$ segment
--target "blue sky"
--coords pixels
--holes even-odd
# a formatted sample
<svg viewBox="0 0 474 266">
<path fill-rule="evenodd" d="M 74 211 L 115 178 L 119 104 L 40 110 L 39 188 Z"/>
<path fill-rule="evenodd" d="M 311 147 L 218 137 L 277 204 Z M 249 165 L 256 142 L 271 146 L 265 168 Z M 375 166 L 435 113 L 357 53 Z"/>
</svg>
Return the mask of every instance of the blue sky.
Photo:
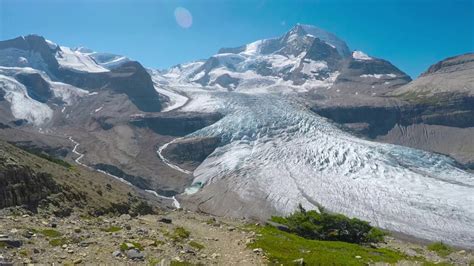
<svg viewBox="0 0 474 266">
<path fill-rule="evenodd" d="M 149 67 L 166 68 L 176 64 L 209 57 L 222 47 L 233 47 L 259 39 L 280 36 L 297 23 L 312 24 L 334 33 L 347 42 L 352 50 L 359 49 L 371 55 L 389 60 L 414 78 L 432 64 L 446 57 L 473 51 L 474 35 L 474 0 L 364 0 L 360 1 L 338 0 L 185 0 L 82 0 L 0 0 L 0 39 L 7 39 L 31 33 L 39 34 L 62 45 L 74 47 L 85 46 L 98 51 L 105 51 L 126 55 Z M 188 9 L 192 16 L 192 25 L 187 28 L 180 27 L 175 18 L 175 10 L 180 7 Z"/>
</svg>

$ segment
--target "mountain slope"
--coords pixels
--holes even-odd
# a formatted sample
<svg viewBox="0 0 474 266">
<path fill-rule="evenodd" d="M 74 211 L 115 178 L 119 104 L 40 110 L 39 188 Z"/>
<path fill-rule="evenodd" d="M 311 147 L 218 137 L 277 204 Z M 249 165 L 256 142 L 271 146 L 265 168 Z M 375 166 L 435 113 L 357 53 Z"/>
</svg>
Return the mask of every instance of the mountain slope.
<svg viewBox="0 0 474 266">
<path fill-rule="evenodd" d="M 423 98 L 436 97 L 437 95 L 448 94 L 456 94 L 448 96 L 463 96 L 461 95 L 472 97 L 474 96 L 474 53 L 469 53 L 467 54 L 461 55 L 445 59 L 429 67 L 427 71 L 421 74 L 419 78 L 407 85 L 397 89 L 391 94 L 398 96 L 409 98 L 408 100 L 423 100 Z"/>
<path fill-rule="evenodd" d="M 80 166 L 73 166 L 68 163 L 43 154 L 24 150 L 7 143 L 0 141 L 0 189 L 1 201 L 0 208 L 20 206 L 25 206 L 31 210 L 59 216 L 69 215 L 72 211 L 85 214 L 100 215 L 108 212 L 133 211 L 133 204 L 129 200 L 144 201 L 150 200 L 156 205 L 159 201 L 142 192 L 131 187 L 118 180 L 106 175 L 88 170 Z M 122 211 L 118 206 L 125 206 Z M 34 153 L 42 155 L 37 157 Z"/>
<path fill-rule="evenodd" d="M 71 49 L 67 47 L 60 46 L 37 35 L 29 35 L 9 40 L 0 42 L 0 78 L 2 82 L 1 90 L 3 97 L 10 106 L 13 117 L 38 125 L 52 122 L 54 116 L 59 114 L 59 110 L 78 102 L 81 98 L 90 94 L 108 91 L 117 94 L 125 94 L 138 109 L 145 112 L 157 112 L 161 110 L 161 104 L 165 100 L 160 98 L 147 71 L 137 62 L 131 61 L 126 58 L 102 53 L 97 53 L 84 49 Z"/>
<path fill-rule="evenodd" d="M 449 58 L 433 65 L 417 79 L 386 94 L 386 102 L 381 104 L 357 106 L 331 106 L 327 107 L 314 106 L 313 110 L 319 114 L 329 118 L 367 137 L 385 142 L 407 146 L 449 155 L 468 168 L 472 168 L 474 164 L 474 146 L 472 138 L 474 123 L 474 96 L 474 79 L 473 54 L 466 54 Z"/>
</svg>

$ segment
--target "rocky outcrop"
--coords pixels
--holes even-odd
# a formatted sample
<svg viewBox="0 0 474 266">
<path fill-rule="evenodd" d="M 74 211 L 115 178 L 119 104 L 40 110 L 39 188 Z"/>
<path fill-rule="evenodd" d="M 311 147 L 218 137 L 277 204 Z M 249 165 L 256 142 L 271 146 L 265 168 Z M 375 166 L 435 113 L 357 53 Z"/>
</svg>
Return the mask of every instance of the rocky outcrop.
<svg viewBox="0 0 474 266">
<path fill-rule="evenodd" d="M 188 138 L 179 140 L 172 143 L 167 146 L 163 151 L 163 156 L 169 160 L 175 163 L 180 164 L 185 164 L 190 166 L 194 168 L 198 166 L 203 161 L 217 148 L 220 142 L 220 138 L 210 137 L 195 137 L 193 138 Z"/>
<path fill-rule="evenodd" d="M 25 86 L 27 90 L 28 95 L 32 98 L 40 102 L 44 103 L 48 101 L 53 95 L 53 94 L 47 82 L 43 79 L 41 75 L 37 73 L 20 73 L 14 77 Z"/>
<path fill-rule="evenodd" d="M 0 163 L 0 209 L 2 208 L 14 206 L 25 206 L 32 209 L 36 208 L 41 200 L 46 198 L 50 194 L 55 193 L 59 191 L 59 187 L 48 173 L 37 173 L 28 167 L 9 164 L 4 161 Z"/>
<path fill-rule="evenodd" d="M 222 115 L 215 113 L 195 113 L 170 112 L 166 113 L 161 113 L 153 116 L 149 116 L 138 118 L 130 122 L 135 126 L 148 128 L 161 135 L 180 136 L 184 136 L 214 123 L 221 119 Z"/>
</svg>

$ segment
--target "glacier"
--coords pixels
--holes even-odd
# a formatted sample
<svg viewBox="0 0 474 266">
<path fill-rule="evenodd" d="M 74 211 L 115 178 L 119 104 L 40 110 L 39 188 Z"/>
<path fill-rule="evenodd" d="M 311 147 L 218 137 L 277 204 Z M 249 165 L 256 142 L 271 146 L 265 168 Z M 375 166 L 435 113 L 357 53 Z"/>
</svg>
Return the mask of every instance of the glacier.
<svg viewBox="0 0 474 266">
<path fill-rule="evenodd" d="M 267 93 L 249 93 L 199 90 L 191 87 L 181 87 L 192 99 L 183 109 L 187 111 L 202 111 L 200 103 L 206 103 L 205 111 L 218 111 L 226 116 L 212 125 L 190 134 L 186 137 L 220 137 L 221 144 L 194 172 L 193 184 L 206 185 L 225 181 L 228 187 L 239 196 L 242 202 L 250 204 L 257 199 L 268 202 L 281 214 L 292 213 L 300 202 L 307 209 L 316 209 L 319 204 L 332 211 L 370 221 L 375 226 L 429 240 L 441 240 L 449 244 L 474 247 L 474 175 L 458 168 L 453 160 L 444 156 L 401 146 L 378 143 L 358 138 L 342 130 L 327 120 L 315 114 L 299 103 L 297 98 L 290 95 L 281 96 Z"/>
</svg>

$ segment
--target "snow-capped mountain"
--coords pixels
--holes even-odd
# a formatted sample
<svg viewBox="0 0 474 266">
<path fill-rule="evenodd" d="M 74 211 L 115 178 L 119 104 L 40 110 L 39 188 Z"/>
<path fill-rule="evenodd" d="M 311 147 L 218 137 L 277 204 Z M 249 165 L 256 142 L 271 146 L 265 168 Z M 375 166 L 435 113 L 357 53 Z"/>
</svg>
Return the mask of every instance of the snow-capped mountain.
<svg viewBox="0 0 474 266">
<path fill-rule="evenodd" d="M 34 125 L 39 126 L 52 121 L 55 113 L 60 113 L 66 107 L 78 102 L 79 98 L 90 95 L 106 92 L 127 95 L 130 101 L 143 111 L 160 111 L 162 101 L 159 96 L 148 73 L 138 62 L 132 61 L 125 57 L 106 53 L 100 53 L 84 48 L 73 49 L 59 45 L 34 34 L 0 42 L 0 77 L 2 96 L 9 104 L 11 112 L 5 113 L 3 117 L 12 120 L 23 120 Z"/>
<path fill-rule="evenodd" d="M 312 26 L 298 25 L 280 37 L 261 40 L 235 48 L 224 48 L 209 59 L 179 65 L 165 71 L 147 70 L 138 63 L 121 56 L 94 52 L 84 48 L 72 49 L 58 45 L 39 36 L 28 36 L 0 42 L 0 125 L 7 130 L 16 130 L 18 120 L 24 120 L 36 126 L 28 132 L 37 138 L 65 139 L 73 144 L 74 162 L 128 178 L 129 182 L 150 191 L 164 191 L 171 195 L 187 191 L 177 198 L 186 206 L 219 215 L 266 218 L 273 214 L 285 214 L 294 210 L 299 203 L 309 209 L 322 205 L 330 210 L 367 220 L 378 226 L 423 238 L 471 247 L 474 242 L 474 197 L 474 175 L 462 169 L 449 157 L 395 145 L 376 143 L 353 136 L 310 110 L 307 103 L 335 105 L 385 100 L 379 97 L 410 81 L 409 77 L 387 61 L 350 48 L 337 36 Z M 188 165 L 171 159 L 169 147 L 180 151 L 183 155 L 200 158 Z"/>
<path fill-rule="evenodd" d="M 164 76 L 174 80 L 177 78 L 185 82 L 196 83 L 208 88 L 242 91 L 285 91 L 289 89 L 298 92 L 311 92 L 318 91 L 321 95 L 336 97 L 349 94 L 380 95 L 410 81 L 408 76 L 388 62 L 384 60 L 369 56 L 360 51 L 351 52 L 345 42 L 334 35 L 316 27 L 307 25 L 297 25 L 288 32 L 279 38 L 259 40 L 252 43 L 235 48 L 223 48 L 218 53 L 204 62 L 195 62 L 170 69 Z"/>
</svg>

